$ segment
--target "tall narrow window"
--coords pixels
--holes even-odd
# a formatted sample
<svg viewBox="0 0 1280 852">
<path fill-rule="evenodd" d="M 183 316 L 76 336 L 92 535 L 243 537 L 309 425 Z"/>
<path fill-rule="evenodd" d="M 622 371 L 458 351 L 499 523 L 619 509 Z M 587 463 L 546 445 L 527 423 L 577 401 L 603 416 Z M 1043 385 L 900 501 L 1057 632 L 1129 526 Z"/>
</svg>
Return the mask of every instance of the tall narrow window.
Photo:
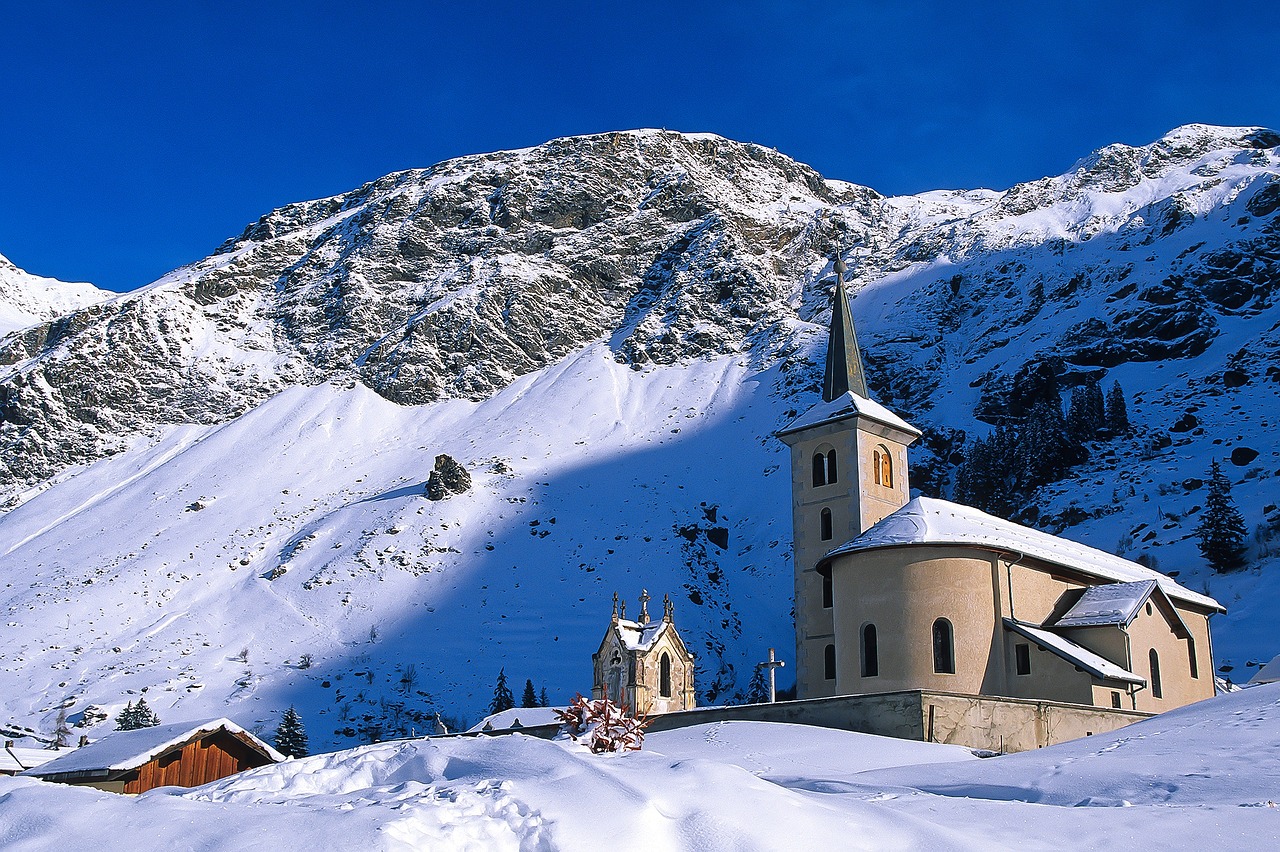
<svg viewBox="0 0 1280 852">
<path fill-rule="evenodd" d="M 831 540 L 833 536 L 832 514 L 830 508 L 822 508 L 820 515 L 820 534 L 821 540 L 826 541 Z"/>
<path fill-rule="evenodd" d="M 835 645 L 829 644 L 824 647 L 824 672 L 826 680 L 836 680 L 836 666 Z"/>
<path fill-rule="evenodd" d="M 878 448 L 873 451 L 872 465 L 875 485 L 882 485 L 882 455 L 880 449 Z"/>
<path fill-rule="evenodd" d="M 828 484 L 833 484 L 838 482 L 836 453 L 834 448 L 827 453 L 826 459 L 827 461 L 826 471 Z"/>
<path fill-rule="evenodd" d="M 874 624 L 866 624 L 862 631 L 862 646 L 861 671 L 862 677 L 873 677 L 878 676 L 878 653 L 876 628 Z"/>
<path fill-rule="evenodd" d="M 820 452 L 813 456 L 812 464 L 813 468 L 812 473 L 814 487 L 820 487 L 827 484 L 826 465 L 826 458 L 824 454 Z"/>
<path fill-rule="evenodd" d="M 946 618 L 939 618 L 934 622 L 932 630 L 934 664 L 935 672 L 954 674 L 955 670 L 953 632 L 951 623 Z"/>
<path fill-rule="evenodd" d="M 659 662 L 659 675 L 660 687 L 659 692 L 661 697 L 668 698 L 672 696 L 671 671 L 671 659 L 665 651 L 661 656 Z"/>
<path fill-rule="evenodd" d="M 1198 679 L 1198 663 L 1196 655 L 1196 647 L 1193 637 L 1187 636 L 1187 644 L 1189 659 L 1190 674 L 1193 679 Z"/>
<path fill-rule="evenodd" d="M 822 574 L 822 599 L 824 608 L 831 608 L 833 605 L 833 580 L 828 568 L 828 573 Z"/>
<path fill-rule="evenodd" d="M 1025 643 L 1017 643 L 1015 647 L 1016 675 L 1029 675 L 1031 672 L 1031 665 L 1029 649 L 1029 644 Z"/>
<path fill-rule="evenodd" d="M 1115 709 L 1120 709 L 1122 705 L 1120 692 L 1112 690 L 1111 695 L 1112 707 Z"/>
<path fill-rule="evenodd" d="M 1163 697 L 1158 655 L 1156 649 L 1151 649 L 1149 653 L 1150 671 L 1150 688 L 1153 697 L 1159 699 Z"/>
<path fill-rule="evenodd" d="M 890 453 L 886 447 L 881 446 L 879 453 L 880 456 L 877 467 L 877 482 L 885 487 L 893 488 L 893 478 L 892 459 Z"/>
</svg>

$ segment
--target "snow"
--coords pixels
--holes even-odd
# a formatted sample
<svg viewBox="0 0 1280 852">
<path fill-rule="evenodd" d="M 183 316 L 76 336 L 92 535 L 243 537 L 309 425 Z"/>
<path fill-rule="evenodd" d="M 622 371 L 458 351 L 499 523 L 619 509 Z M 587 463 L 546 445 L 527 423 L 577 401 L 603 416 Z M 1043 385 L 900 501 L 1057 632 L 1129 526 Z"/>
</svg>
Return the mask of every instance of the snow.
<svg viewBox="0 0 1280 852">
<path fill-rule="evenodd" d="M 1087 627 L 1105 625 L 1127 625 L 1158 586 L 1154 580 L 1116 583 L 1088 587 L 1080 599 L 1053 625 L 1058 628 L 1075 627 Z"/>
<path fill-rule="evenodd" d="M 649 649 L 665 631 L 666 621 L 651 621 L 644 624 L 637 622 L 623 619 L 619 619 L 616 625 L 618 633 L 627 649 L 643 651 Z"/>
<path fill-rule="evenodd" d="M 918 437 L 922 433 L 881 404 L 849 391 L 833 400 L 820 402 L 786 425 L 778 434 L 782 435 L 840 420 L 856 415 L 891 426 Z"/>
<path fill-rule="evenodd" d="M 1004 625 L 1022 635 L 1067 661 L 1085 670 L 1098 677 L 1141 684 L 1146 684 L 1145 679 L 1066 638 L 1047 630 L 1009 618 L 1004 618 Z"/>
<path fill-rule="evenodd" d="M 1278 655 L 1269 662 L 1262 666 L 1249 682 L 1252 684 L 1267 684 L 1280 682 L 1280 655 Z"/>
<path fill-rule="evenodd" d="M 112 294 L 85 283 L 70 283 L 30 274 L 13 265 L 7 258 L 0 256 L 0 339 L 11 332 L 39 324 L 109 298 Z"/>
<path fill-rule="evenodd" d="M 0 749 L 0 774 L 12 774 L 47 763 L 62 754 L 66 753 L 65 749 L 56 750 L 15 746 Z"/>
<path fill-rule="evenodd" d="M 1138 564 L 1070 540 L 1006 521 L 973 508 L 934 498 L 917 497 L 854 539 L 833 549 L 824 557 L 827 561 L 841 555 L 882 547 L 923 544 L 936 545 L 977 545 L 1032 557 L 1053 564 L 1075 569 L 1106 581 L 1122 583 L 1153 581 L 1170 597 L 1221 612 L 1226 611 L 1215 599 L 1188 590 L 1169 577 Z"/>
<path fill-rule="evenodd" d="M 1116 731 L 1017 755 L 978 760 L 963 748 L 786 724 L 725 722 L 651 734 L 640 752 L 598 757 L 565 743 L 520 735 L 441 738 L 384 743 L 262 767 L 192 790 L 165 787 L 132 798 L 21 778 L 0 778 L 0 847 L 18 852 L 51 848 L 101 848 L 237 850 L 242 848 L 516 850 L 611 848 L 619 843 L 656 850 L 934 849 L 945 850 L 1084 850 L 1138 846 L 1145 849 L 1262 849 L 1280 845 L 1280 684 L 1235 692 L 1167 713 Z"/>
<path fill-rule="evenodd" d="M 99 770 L 122 771 L 137 768 L 172 748 L 205 734 L 224 729 L 231 733 L 249 737 L 276 762 L 286 758 L 269 745 L 227 718 L 220 718 L 199 723 L 183 722 L 109 733 L 97 741 L 73 750 L 22 774 L 43 776 Z"/>
</svg>

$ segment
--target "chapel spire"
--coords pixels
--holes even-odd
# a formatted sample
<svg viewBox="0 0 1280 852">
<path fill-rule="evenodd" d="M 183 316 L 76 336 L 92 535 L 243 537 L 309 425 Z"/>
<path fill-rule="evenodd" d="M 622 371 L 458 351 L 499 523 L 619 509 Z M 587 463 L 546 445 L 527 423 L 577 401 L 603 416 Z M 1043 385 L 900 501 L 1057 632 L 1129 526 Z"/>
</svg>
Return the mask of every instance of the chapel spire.
<svg viewBox="0 0 1280 852">
<path fill-rule="evenodd" d="M 862 397 L 868 396 L 863 370 L 863 366 L 844 283 L 844 274 L 848 270 L 838 250 L 833 264 L 837 281 L 832 304 L 832 312 L 823 389 L 823 400 L 829 402 L 850 391 Z"/>
</svg>

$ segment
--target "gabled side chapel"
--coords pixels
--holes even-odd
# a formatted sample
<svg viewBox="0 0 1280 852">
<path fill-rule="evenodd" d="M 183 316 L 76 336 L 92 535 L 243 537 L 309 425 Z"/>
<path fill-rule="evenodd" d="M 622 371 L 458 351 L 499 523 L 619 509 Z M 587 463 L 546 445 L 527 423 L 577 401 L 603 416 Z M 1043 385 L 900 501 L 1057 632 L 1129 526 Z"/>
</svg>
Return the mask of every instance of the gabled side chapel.
<svg viewBox="0 0 1280 852">
<path fill-rule="evenodd" d="M 798 699 L 915 690 L 1043 700 L 1159 713 L 1215 694 L 1209 616 L 1226 610 L 1212 598 L 1186 589 L 1167 576 L 1128 560 L 943 500 L 910 496 L 907 449 L 922 433 L 869 397 L 844 282 L 845 264 L 838 258 L 822 401 L 777 433 L 791 449 Z"/>
<path fill-rule="evenodd" d="M 695 657 L 686 647 L 674 626 L 674 605 L 667 596 L 662 599 L 663 613 L 660 620 L 651 620 L 648 611 L 649 594 L 642 589 L 639 619 L 634 621 L 626 619 L 625 606 L 614 593 L 611 623 L 593 659 L 593 699 L 607 698 L 617 705 L 624 705 L 638 715 L 652 715 L 696 708 L 694 680 Z"/>
</svg>

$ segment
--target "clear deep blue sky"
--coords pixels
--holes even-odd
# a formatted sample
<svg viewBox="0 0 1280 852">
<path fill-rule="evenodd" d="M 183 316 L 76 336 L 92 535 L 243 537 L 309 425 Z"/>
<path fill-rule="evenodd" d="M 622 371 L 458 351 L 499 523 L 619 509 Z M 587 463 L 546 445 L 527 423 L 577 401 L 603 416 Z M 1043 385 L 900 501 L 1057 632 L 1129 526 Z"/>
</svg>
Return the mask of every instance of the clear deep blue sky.
<svg viewBox="0 0 1280 852">
<path fill-rule="evenodd" d="M 388 172 L 476 152 L 528 146 L 559 136 L 650 126 L 709 132 L 771 146 L 832 176 L 896 195 L 943 187 L 997 187 L 1064 171 L 1080 156 L 1108 142 L 1143 144 L 1186 122 L 1280 126 L 1280 14 L 1269 3 L 1149 2 L 783 2 L 779 0 L 583 2 L 261 2 L 73 3 L 0 1 L 0 253 L 34 273 L 126 291 L 203 256 L 274 206 L 343 192 Z"/>
</svg>

